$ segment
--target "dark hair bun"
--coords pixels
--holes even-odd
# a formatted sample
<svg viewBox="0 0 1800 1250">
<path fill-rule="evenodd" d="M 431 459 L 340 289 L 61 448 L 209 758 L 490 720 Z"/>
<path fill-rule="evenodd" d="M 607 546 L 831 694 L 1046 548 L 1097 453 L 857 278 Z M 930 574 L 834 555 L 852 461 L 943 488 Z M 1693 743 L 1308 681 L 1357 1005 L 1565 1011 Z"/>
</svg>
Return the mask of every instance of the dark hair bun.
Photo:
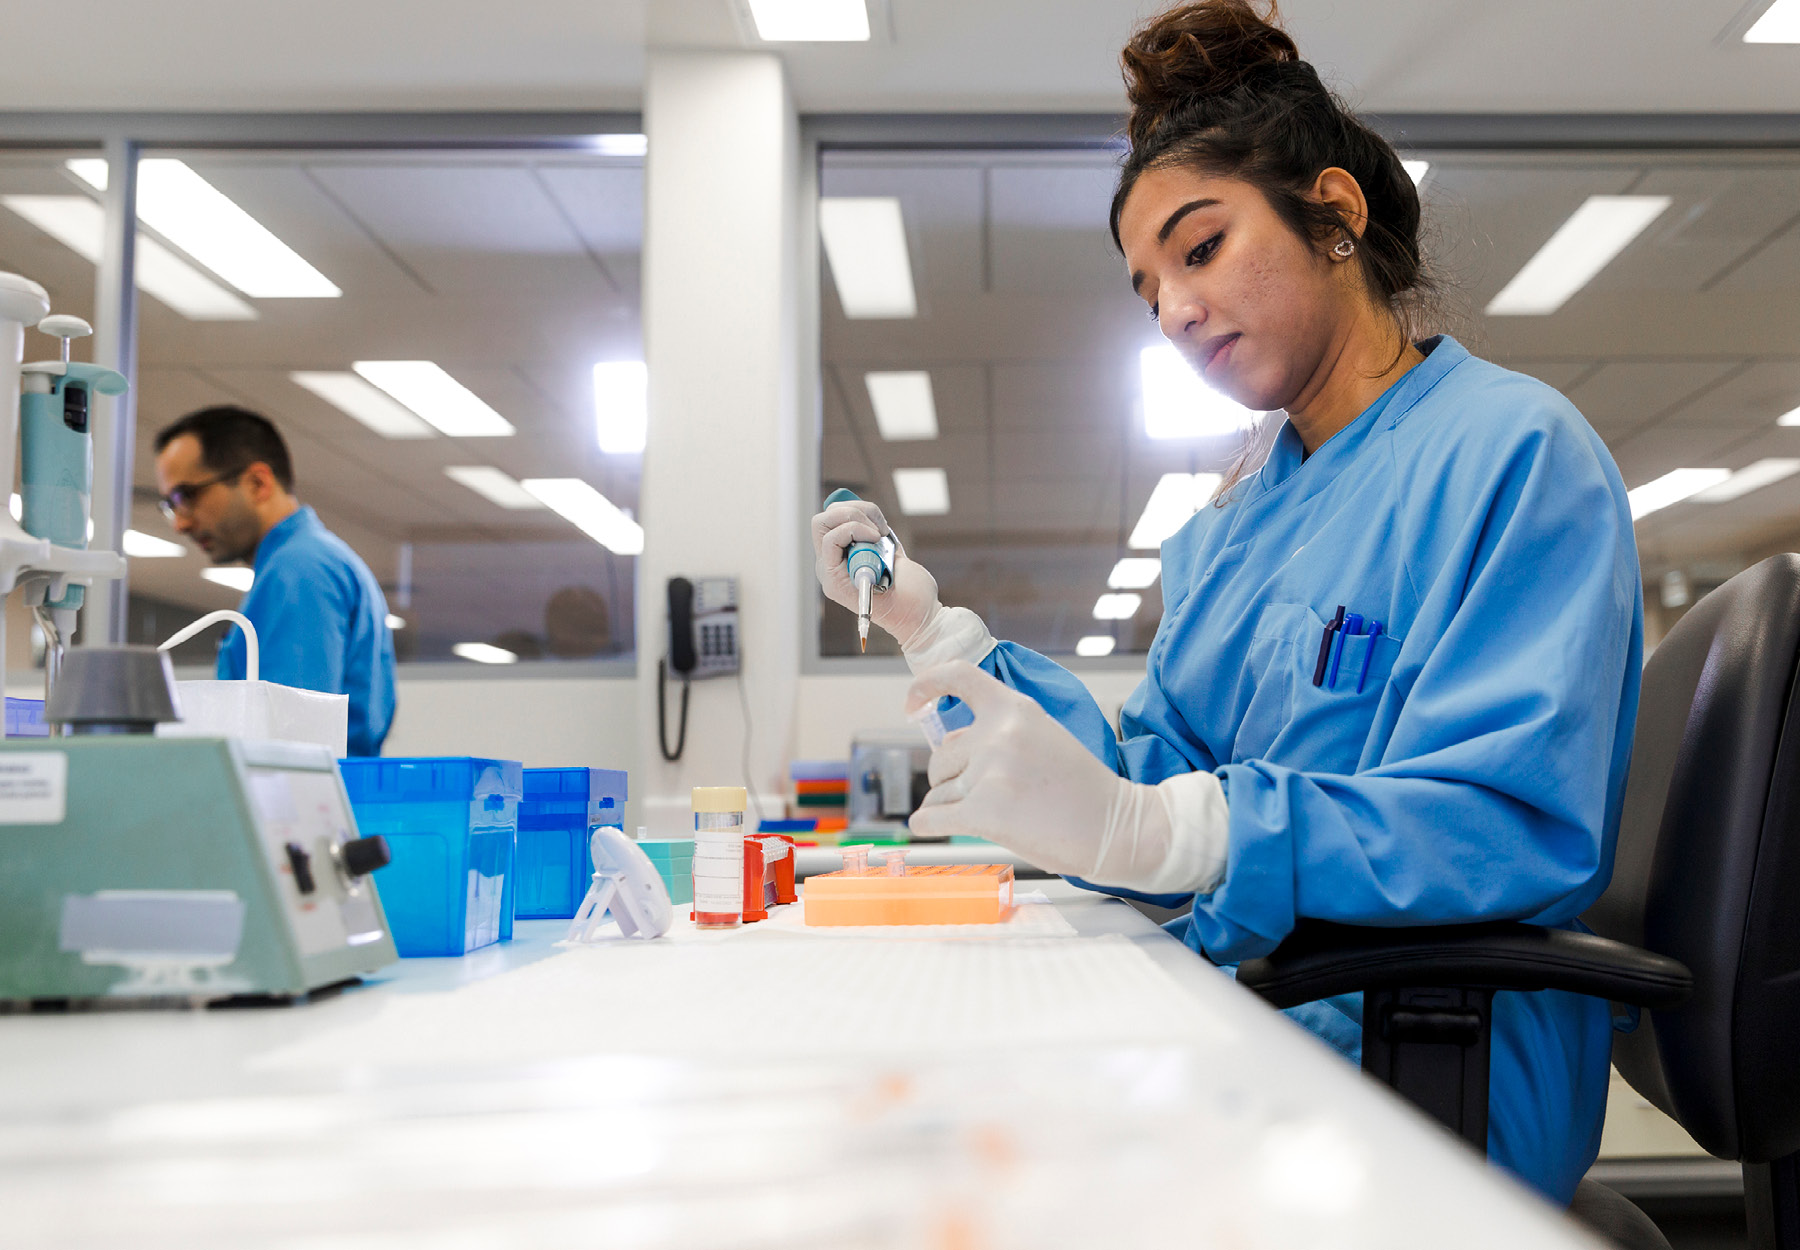
<svg viewBox="0 0 1800 1250">
<path fill-rule="evenodd" d="M 1229 95 L 1273 65 L 1300 61 L 1298 49 L 1288 34 L 1273 23 L 1278 19 L 1272 0 L 1265 15 L 1252 0 L 1200 0 L 1167 11 L 1137 30 L 1124 47 L 1121 58 L 1131 113 L 1128 129 L 1133 146 L 1142 144 L 1168 114 L 1203 97 Z"/>
<path fill-rule="evenodd" d="M 1417 191 L 1392 146 L 1353 114 L 1327 87 L 1277 22 L 1274 0 L 1191 0 L 1151 20 L 1133 35 L 1120 56 L 1133 113 L 1110 217 L 1113 241 L 1121 245 L 1120 218 L 1134 187 L 1148 170 L 1172 167 L 1245 182 L 1258 189 L 1294 233 L 1320 252 L 1348 238 L 1358 241 L 1353 253 L 1371 294 L 1410 335 L 1416 327 L 1415 311 L 1431 284 L 1420 248 L 1421 211 Z M 1314 195 L 1320 173 L 1330 167 L 1346 170 L 1362 190 L 1367 211 L 1356 218 Z"/>
</svg>

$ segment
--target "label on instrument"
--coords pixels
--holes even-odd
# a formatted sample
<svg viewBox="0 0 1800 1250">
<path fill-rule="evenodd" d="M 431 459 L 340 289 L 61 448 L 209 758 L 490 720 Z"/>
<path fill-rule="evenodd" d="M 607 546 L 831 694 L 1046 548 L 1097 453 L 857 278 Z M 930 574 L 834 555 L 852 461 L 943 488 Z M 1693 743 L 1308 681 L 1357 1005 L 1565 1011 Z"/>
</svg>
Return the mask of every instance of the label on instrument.
<svg viewBox="0 0 1800 1250">
<path fill-rule="evenodd" d="M 67 754 L 60 752 L 0 753 L 0 825 L 61 824 L 66 816 Z"/>
</svg>

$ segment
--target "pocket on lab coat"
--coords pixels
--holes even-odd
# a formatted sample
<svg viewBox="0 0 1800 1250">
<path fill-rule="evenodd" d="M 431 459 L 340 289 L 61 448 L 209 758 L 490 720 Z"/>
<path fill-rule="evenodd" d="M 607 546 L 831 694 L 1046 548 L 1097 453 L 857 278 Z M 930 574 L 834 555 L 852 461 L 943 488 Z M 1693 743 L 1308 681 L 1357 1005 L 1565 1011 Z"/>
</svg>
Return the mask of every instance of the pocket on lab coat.
<svg viewBox="0 0 1800 1250">
<path fill-rule="evenodd" d="M 1264 607 L 1253 634 L 1250 660 L 1257 681 L 1234 744 L 1234 760 L 1260 759 L 1317 772 L 1352 773 L 1356 769 L 1383 690 L 1402 645 L 1388 634 L 1339 637 L 1333 662 L 1320 686 L 1312 684 L 1326 622 L 1306 604 L 1276 603 Z"/>
</svg>

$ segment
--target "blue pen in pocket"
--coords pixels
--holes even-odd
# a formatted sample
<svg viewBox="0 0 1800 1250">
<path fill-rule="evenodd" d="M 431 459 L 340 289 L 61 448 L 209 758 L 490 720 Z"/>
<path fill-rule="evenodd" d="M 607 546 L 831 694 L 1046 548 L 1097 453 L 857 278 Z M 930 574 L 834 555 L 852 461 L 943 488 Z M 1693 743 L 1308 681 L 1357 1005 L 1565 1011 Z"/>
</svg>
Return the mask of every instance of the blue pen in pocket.
<svg viewBox="0 0 1800 1250">
<path fill-rule="evenodd" d="M 1344 619 L 1336 639 L 1325 685 L 1329 688 L 1335 688 L 1339 670 L 1346 644 L 1344 639 L 1362 634 L 1363 619 L 1359 614 L 1349 613 Z"/>
<path fill-rule="evenodd" d="M 1376 645 L 1377 640 L 1383 632 L 1384 627 L 1381 621 L 1372 621 L 1369 630 L 1369 642 L 1364 654 L 1357 681 L 1356 690 L 1358 694 L 1362 693 Z"/>
</svg>

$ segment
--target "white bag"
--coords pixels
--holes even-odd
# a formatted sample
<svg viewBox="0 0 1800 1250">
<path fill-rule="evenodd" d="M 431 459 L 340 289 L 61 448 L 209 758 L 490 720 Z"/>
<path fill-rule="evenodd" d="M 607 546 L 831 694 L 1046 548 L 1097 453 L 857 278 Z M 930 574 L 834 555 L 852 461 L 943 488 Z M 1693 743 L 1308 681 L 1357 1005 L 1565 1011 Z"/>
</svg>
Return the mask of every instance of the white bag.
<svg viewBox="0 0 1800 1250">
<path fill-rule="evenodd" d="M 246 633 L 246 681 L 196 680 L 176 682 L 183 720 L 157 726 L 158 737 L 219 737 L 311 743 L 327 747 L 335 759 L 344 757 L 347 749 L 348 695 L 311 691 L 264 681 L 259 679 L 259 646 L 254 626 L 242 613 L 219 611 L 203 616 L 160 645 L 165 652 L 218 621 L 232 621 Z"/>
</svg>

